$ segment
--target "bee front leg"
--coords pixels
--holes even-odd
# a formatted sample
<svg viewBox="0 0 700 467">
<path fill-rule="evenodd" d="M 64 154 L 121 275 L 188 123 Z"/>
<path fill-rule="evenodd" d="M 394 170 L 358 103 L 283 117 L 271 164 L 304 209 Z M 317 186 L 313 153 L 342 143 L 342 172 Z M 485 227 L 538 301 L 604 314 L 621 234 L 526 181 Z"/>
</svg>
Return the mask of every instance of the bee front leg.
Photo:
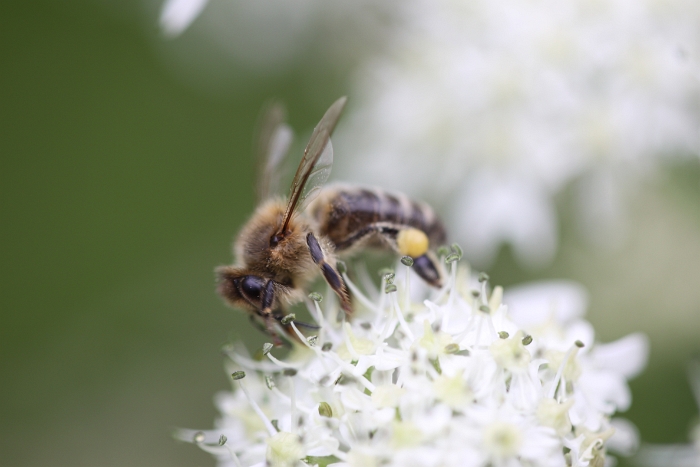
<svg viewBox="0 0 700 467">
<path fill-rule="evenodd" d="M 268 280 L 261 292 L 260 299 L 260 309 L 259 314 L 264 320 L 266 330 L 273 340 L 273 344 L 277 347 L 284 345 L 275 328 L 275 319 L 273 313 L 272 307 L 274 303 L 274 283 L 272 280 Z"/>
<path fill-rule="evenodd" d="M 312 259 L 316 265 L 320 268 L 324 278 L 338 296 L 340 300 L 341 306 L 348 314 L 352 313 L 352 309 L 347 288 L 340 275 L 331 265 L 327 263 L 320 245 L 313 233 L 309 232 L 306 238 L 309 249 Z"/>
</svg>

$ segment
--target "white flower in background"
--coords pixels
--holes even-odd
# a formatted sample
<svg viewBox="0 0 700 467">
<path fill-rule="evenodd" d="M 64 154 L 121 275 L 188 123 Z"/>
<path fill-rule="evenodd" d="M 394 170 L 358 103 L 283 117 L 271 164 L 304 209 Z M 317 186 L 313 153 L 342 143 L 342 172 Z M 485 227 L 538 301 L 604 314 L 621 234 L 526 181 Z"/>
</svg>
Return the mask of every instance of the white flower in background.
<svg viewBox="0 0 700 467">
<path fill-rule="evenodd" d="M 285 359 L 275 357 L 281 351 L 266 344 L 259 359 L 249 357 L 243 348 L 230 348 L 228 368 L 234 379 L 234 390 L 216 396 L 221 415 L 212 431 L 179 430 L 177 436 L 215 454 L 221 466 L 276 466 L 333 465 L 338 467 L 407 466 L 602 466 L 609 446 L 630 450 L 637 438 L 629 423 L 610 418 L 631 403 L 626 380 L 644 367 L 649 344 L 644 336 L 637 333 L 610 344 L 595 344 L 592 326 L 582 318 L 587 296 L 577 284 L 562 282 L 531 284 L 504 295 L 500 287 L 489 290 L 486 276 L 472 277 L 466 268 L 458 268 L 458 250 L 446 257 L 451 261 L 449 281 L 441 291 L 430 290 L 404 265 L 395 273 L 385 274 L 378 291 L 363 274 L 364 293 L 343 274 L 354 295 L 356 311 L 351 321 L 337 321 L 344 316 L 335 302 L 320 308 L 321 295 L 311 294 L 308 308 L 319 327 L 315 336 L 304 337 L 293 324 L 298 341 Z"/>
<path fill-rule="evenodd" d="M 700 422 L 696 421 L 690 433 L 691 444 L 657 445 L 649 444 L 643 445 L 635 457 L 636 465 L 643 467 L 700 467 Z M 695 359 L 691 362 L 688 369 L 688 375 L 690 380 L 691 386 L 698 407 L 700 410 L 700 360 Z"/>
<path fill-rule="evenodd" d="M 160 25 L 165 35 L 176 36 L 192 25 L 186 44 L 169 50 L 165 58 L 175 61 L 181 74 L 206 89 L 231 89 L 231 82 L 243 76 L 273 76 L 306 60 L 322 68 L 342 70 L 352 81 L 350 124 L 340 129 L 336 144 L 348 156 L 337 161 L 344 176 L 369 185 L 379 183 L 448 206 L 453 231 L 464 233 L 460 239 L 470 261 L 482 266 L 491 262 L 504 242 L 512 245 L 517 258 L 526 265 L 544 265 L 555 256 L 559 234 L 554 196 L 571 186 L 579 230 L 592 241 L 617 243 L 625 223 L 625 199 L 634 182 L 657 167 L 668 156 L 697 156 L 700 152 L 700 2 L 689 0 L 516 1 L 506 0 L 384 2 L 309 0 L 223 0 L 166 0 L 161 3 Z"/>
<path fill-rule="evenodd" d="M 395 11 L 399 18 L 389 37 L 388 51 L 372 56 L 356 74 L 349 121 L 334 142 L 345 153 L 355 156 L 337 160 L 342 172 L 363 183 L 383 183 L 437 203 L 451 203 L 452 230 L 460 233 L 467 258 L 481 265 L 490 263 L 502 243 L 511 243 L 517 256 L 525 265 L 548 263 L 556 250 L 558 234 L 554 196 L 574 182 L 579 227 L 592 239 L 614 241 L 624 218 L 624 192 L 629 183 L 656 167 L 665 156 L 700 155 L 700 2 L 693 0 L 516 1 L 512 0 L 479 0 L 468 2 L 440 0 L 405 2 Z"/>
<path fill-rule="evenodd" d="M 164 33 L 169 36 L 176 36 L 180 34 L 189 27 L 192 22 L 197 18 L 207 4 L 209 0 L 167 0 L 162 6 L 159 21 L 160 26 Z"/>
</svg>

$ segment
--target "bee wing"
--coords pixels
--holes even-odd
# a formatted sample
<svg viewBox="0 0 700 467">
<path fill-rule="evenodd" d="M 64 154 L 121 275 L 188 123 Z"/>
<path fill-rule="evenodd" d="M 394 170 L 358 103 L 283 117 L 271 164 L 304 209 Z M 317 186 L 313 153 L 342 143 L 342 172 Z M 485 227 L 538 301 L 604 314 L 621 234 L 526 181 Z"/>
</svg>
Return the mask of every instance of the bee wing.
<svg viewBox="0 0 700 467">
<path fill-rule="evenodd" d="M 333 151 L 330 136 L 338 121 L 346 102 L 347 98 L 343 97 L 332 104 L 314 130 L 304 153 L 293 180 L 290 191 L 290 195 L 282 226 L 278 233 L 283 233 L 287 230 L 288 224 L 295 212 L 302 210 L 318 193 L 330 174 L 333 160 Z"/>
<path fill-rule="evenodd" d="M 257 192 L 258 204 L 273 196 L 275 188 L 279 187 L 282 173 L 280 168 L 288 152 L 293 139 L 293 133 L 291 129 L 285 122 L 286 112 L 284 106 L 278 102 L 272 102 L 265 107 L 261 115 L 258 126 L 258 134 L 255 153 L 257 162 Z"/>
</svg>

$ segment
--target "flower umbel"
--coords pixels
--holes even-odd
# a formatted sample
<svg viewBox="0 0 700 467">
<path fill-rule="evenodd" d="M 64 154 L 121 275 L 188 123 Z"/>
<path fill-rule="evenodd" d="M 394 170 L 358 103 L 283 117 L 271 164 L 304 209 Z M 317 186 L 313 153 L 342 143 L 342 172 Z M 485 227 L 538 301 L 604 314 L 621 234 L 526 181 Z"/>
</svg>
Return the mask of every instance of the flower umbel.
<svg viewBox="0 0 700 467">
<path fill-rule="evenodd" d="M 362 292 L 352 283 L 357 302 L 353 319 L 344 322 L 336 304 L 325 301 L 322 311 L 317 294 L 307 304 L 320 329 L 314 339 L 307 338 L 291 323 L 297 338 L 288 357 L 279 360 L 267 346 L 261 361 L 249 357 L 243 349 L 227 349 L 235 390 L 218 395 L 217 402 L 222 415 L 213 431 L 180 430 L 176 435 L 216 455 L 221 466 L 331 466 L 344 467 L 387 466 L 594 466 L 603 461 L 613 429 L 612 415 L 630 405 L 626 379 L 641 369 L 646 359 L 646 337 L 635 334 L 610 345 L 594 345 L 592 326 L 581 318 L 586 298 L 577 285 L 565 283 L 528 286 L 510 296 L 499 287 L 490 293 L 486 276 L 473 277 L 451 257 L 449 281 L 441 291 L 426 290 L 418 278 L 407 280 L 411 265 L 407 260 L 399 265 L 388 289 L 386 275 L 379 289 Z M 538 301 L 532 297 L 547 294 Z M 632 369 L 629 361 L 639 362 Z M 544 302 L 550 306 L 532 306 Z"/>
</svg>

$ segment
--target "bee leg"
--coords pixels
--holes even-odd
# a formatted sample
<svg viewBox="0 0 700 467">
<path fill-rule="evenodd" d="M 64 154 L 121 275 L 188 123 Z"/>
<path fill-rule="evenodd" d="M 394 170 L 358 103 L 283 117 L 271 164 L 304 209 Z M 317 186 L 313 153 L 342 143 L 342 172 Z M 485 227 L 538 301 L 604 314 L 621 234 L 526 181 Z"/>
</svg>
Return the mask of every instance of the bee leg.
<svg viewBox="0 0 700 467">
<path fill-rule="evenodd" d="M 341 306 L 348 314 L 352 313 L 352 309 L 347 288 L 342 279 L 341 275 L 329 264 L 325 260 L 323 252 L 316 238 L 310 231 L 306 238 L 311 256 L 315 264 L 320 268 L 324 278 L 338 296 L 340 300 Z"/>
<path fill-rule="evenodd" d="M 317 330 L 320 329 L 320 326 L 312 324 L 306 323 L 296 320 L 294 320 L 294 322 L 295 326 L 313 330 Z"/>
<path fill-rule="evenodd" d="M 416 273 L 424 280 L 433 287 L 440 288 L 442 285 L 442 279 L 438 268 L 436 259 L 431 252 L 428 252 L 414 259 L 413 268 Z"/>
<path fill-rule="evenodd" d="M 426 234 L 421 230 L 409 226 L 405 226 L 398 229 L 386 227 L 377 229 L 377 232 L 384 237 L 388 244 L 399 254 L 410 257 L 414 260 L 413 267 L 416 273 L 425 281 L 433 287 L 440 288 L 442 280 L 436 257 L 429 250 L 429 240 Z"/>
<path fill-rule="evenodd" d="M 266 330 L 273 340 L 273 344 L 277 347 L 281 347 L 283 343 L 278 334 L 274 326 L 275 318 L 272 310 L 272 306 L 274 302 L 274 283 L 272 280 L 268 280 L 263 289 L 260 298 L 260 304 L 261 308 L 258 314 L 264 319 Z"/>
</svg>

